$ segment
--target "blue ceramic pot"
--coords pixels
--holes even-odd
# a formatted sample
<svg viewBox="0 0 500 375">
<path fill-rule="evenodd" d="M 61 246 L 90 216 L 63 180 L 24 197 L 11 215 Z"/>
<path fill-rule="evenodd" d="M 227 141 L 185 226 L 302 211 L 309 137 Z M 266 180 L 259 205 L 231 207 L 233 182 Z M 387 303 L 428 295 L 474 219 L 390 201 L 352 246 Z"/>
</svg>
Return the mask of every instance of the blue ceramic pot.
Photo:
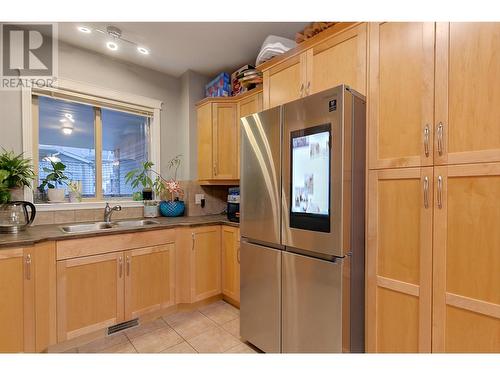
<svg viewBox="0 0 500 375">
<path fill-rule="evenodd" d="M 161 215 L 167 217 L 173 217 L 182 216 L 184 213 L 185 209 L 185 205 L 184 201 L 162 201 L 159 206 Z"/>
</svg>

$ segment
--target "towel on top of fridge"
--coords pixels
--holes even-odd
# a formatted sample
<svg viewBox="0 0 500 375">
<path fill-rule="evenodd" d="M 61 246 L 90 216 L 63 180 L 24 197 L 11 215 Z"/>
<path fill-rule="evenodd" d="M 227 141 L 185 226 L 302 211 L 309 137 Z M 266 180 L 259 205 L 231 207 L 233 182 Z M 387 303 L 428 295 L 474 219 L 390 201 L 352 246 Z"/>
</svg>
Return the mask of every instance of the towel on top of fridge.
<svg viewBox="0 0 500 375">
<path fill-rule="evenodd" d="M 264 41 L 262 45 L 259 53 L 256 60 L 256 66 L 270 59 L 275 56 L 280 55 L 286 52 L 291 49 L 296 47 L 296 42 L 290 39 L 273 35 L 269 35 Z"/>
</svg>

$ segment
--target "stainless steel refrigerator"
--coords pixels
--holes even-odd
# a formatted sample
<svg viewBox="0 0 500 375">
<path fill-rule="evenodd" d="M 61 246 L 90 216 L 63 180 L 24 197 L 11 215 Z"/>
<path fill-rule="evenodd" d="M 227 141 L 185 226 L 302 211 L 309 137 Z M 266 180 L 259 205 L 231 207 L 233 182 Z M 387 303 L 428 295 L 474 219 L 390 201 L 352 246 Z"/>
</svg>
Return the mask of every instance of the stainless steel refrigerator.
<svg viewBox="0 0 500 375">
<path fill-rule="evenodd" d="M 241 244 L 240 336 L 265 352 L 315 353 L 364 352 L 364 347 L 365 153 L 365 129 L 366 107 L 365 97 L 343 85 L 240 119 L 241 149 L 240 214 Z"/>
</svg>

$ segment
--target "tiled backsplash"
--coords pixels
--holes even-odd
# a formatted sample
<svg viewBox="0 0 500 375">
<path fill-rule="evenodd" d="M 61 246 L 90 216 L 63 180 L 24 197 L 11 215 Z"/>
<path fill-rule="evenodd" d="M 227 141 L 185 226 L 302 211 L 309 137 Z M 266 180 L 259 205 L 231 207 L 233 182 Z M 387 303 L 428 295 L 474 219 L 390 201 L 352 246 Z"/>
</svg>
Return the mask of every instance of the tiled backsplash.
<svg viewBox="0 0 500 375">
<path fill-rule="evenodd" d="M 220 214 L 226 209 L 227 193 L 228 188 L 225 186 L 201 186 L 195 181 L 182 181 L 181 184 L 185 193 L 183 199 L 186 204 L 186 209 L 185 216 L 199 216 L 215 214 Z M 41 211 L 37 212 L 34 225 L 53 224 L 80 222 L 102 221 L 104 212 L 104 203 L 102 209 L 86 209 L 70 210 L 48 211 Z M 113 220 L 139 218 L 143 217 L 143 207 L 125 207 L 120 211 L 115 211 L 112 216 Z M 204 194 L 205 198 L 205 207 L 203 208 L 199 205 L 195 205 L 195 194 Z"/>
</svg>

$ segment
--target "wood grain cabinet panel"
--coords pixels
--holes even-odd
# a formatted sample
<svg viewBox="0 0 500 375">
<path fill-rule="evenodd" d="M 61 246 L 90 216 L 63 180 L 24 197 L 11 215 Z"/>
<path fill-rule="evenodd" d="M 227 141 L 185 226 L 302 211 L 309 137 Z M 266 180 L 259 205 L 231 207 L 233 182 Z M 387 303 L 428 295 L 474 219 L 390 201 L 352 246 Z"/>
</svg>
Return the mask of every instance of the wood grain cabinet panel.
<svg viewBox="0 0 500 375">
<path fill-rule="evenodd" d="M 0 299 L 1 303 L 0 312 L 0 353 L 35 352 L 35 297 L 33 257 L 32 248 L 14 248 L 0 250 Z"/>
<path fill-rule="evenodd" d="M 192 232 L 191 265 L 191 301 L 192 303 L 217 295 L 221 294 L 221 235 L 220 226 L 212 226 L 208 227 L 193 228 Z"/>
<path fill-rule="evenodd" d="M 240 299 L 240 245 L 239 228 L 227 226 L 222 226 L 221 232 L 222 238 L 221 237 L 222 253 L 222 293 L 233 301 L 239 303 Z"/>
<path fill-rule="evenodd" d="M 141 315 L 172 306 L 175 302 L 175 243 L 152 247 L 132 250 L 125 252 L 125 320 L 133 319 Z"/>
<path fill-rule="evenodd" d="M 238 124 L 236 120 L 236 103 L 214 103 L 212 108 L 213 122 L 212 126 L 213 138 L 213 179 L 219 179 L 226 180 L 239 178 L 238 173 L 238 159 L 237 155 L 238 147 Z M 202 154 L 201 156 L 203 159 L 206 155 Z"/>
<path fill-rule="evenodd" d="M 371 23 L 369 30 L 369 91 L 367 100 L 369 104 L 369 165 L 370 169 L 422 166 L 433 164 L 434 82 L 434 23 L 394 23 Z"/>
<path fill-rule="evenodd" d="M 306 95 L 322 91 L 342 84 L 346 84 L 362 94 L 366 95 L 367 40 L 366 33 L 367 25 L 363 23 L 328 40 L 313 47 L 311 53 L 312 56 L 307 60 L 307 72 L 311 76 L 306 83 Z"/>
<path fill-rule="evenodd" d="M 57 261 L 57 298 L 58 342 L 60 342 L 116 324 L 124 320 L 124 263 L 123 252 L 116 252 L 107 254 Z"/>
<path fill-rule="evenodd" d="M 198 179 L 203 180 L 211 179 L 213 174 L 213 143 L 212 120 L 212 105 L 208 103 L 197 108 L 197 135 L 198 165 L 197 163 L 198 171 Z"/>
<path fill-rule="evenodd" d="M 500 161 L 500 53 L 500 23 L 437 23 L 436 28 L 436 129 L 435 152 L 436 164 L 452 164 Z"/>
<path fill-rule="evenodd" d="M 432 167 L 374 170 L 369 172 L 369 200 L 367 274 L 367 328 L 366 332 L 367 352 L 431 352 L 431 289 L 432 267 L 432 189 L 433 171 Z"/>
<path fill-rule="evenodd" d="M 304 56 L 296 55 L 275 67 L 272 68 L 264 73 L 264 108 L 267 109 L 295 100 L 303 96 L 304 94 L 305 87 Z"/>
<path fill-rule="evenodd" d="M 500 254 L 500 232 L 497 227 L 500 220 L 500 163 L 487 163 L 485 164 L 454 165 L 435 167 L 434 244 L 434 266 L 433 291 L 434 297 L 433 320 L 433 352 L 500 352 Z"/>
</svg>

